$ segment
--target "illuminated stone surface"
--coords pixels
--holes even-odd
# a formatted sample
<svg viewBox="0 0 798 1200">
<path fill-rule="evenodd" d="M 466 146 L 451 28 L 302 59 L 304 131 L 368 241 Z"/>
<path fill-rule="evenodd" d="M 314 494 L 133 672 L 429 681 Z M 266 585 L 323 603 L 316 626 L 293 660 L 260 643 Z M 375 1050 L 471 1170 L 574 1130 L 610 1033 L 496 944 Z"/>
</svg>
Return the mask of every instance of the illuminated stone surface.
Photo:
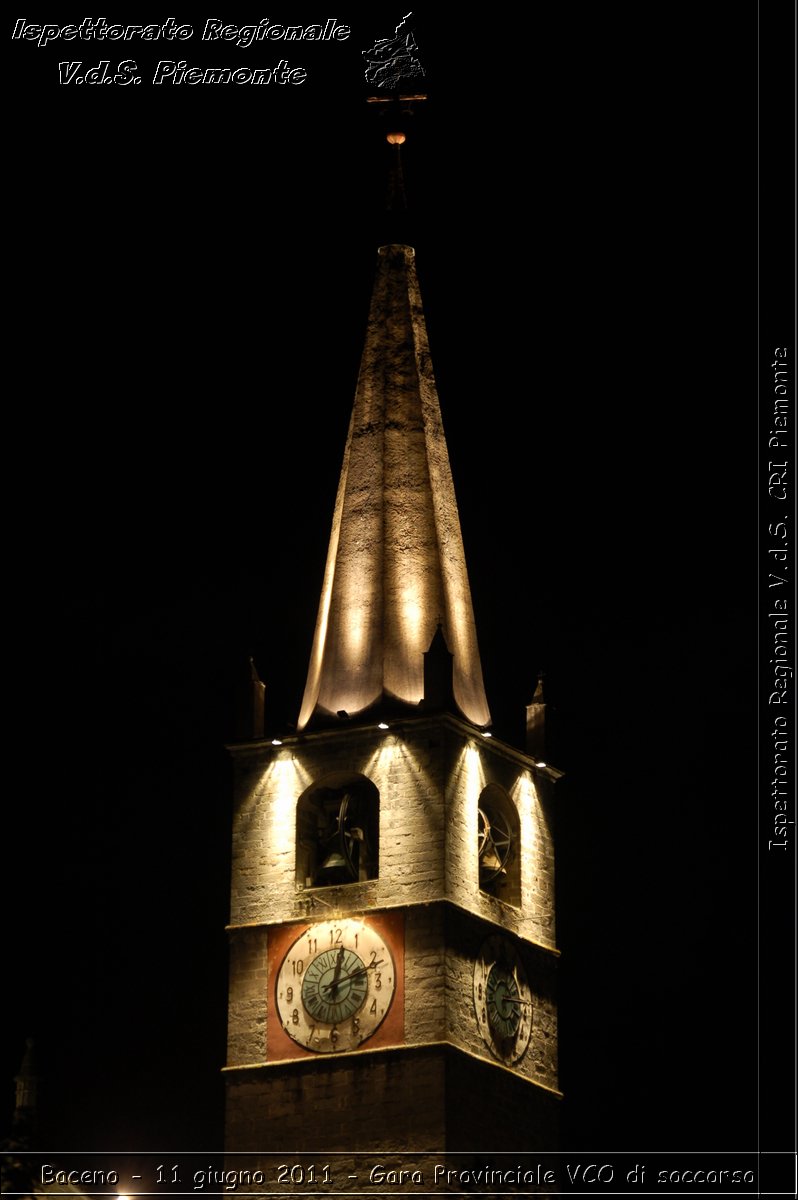
<svg viewBox="0 0 798 1200">
<path fill-rule="evenodd" d="M 235 766 L 231 880 L 226 1139 L 228 1152 L 331 1152 L 348 1188 L 360 1167 L 352 1152 L 539 1151 L 556 1148 L 558 1120 L 557 1033 L 553 802 L 558 771 L 482 732 L 489 721 L 459 523 L 411 248 L 382 248 L 336 505 L 313 650 L 298 730 L 273 743 L 257 734 L 231 748 Z M 279 1004 L 280 978 L 304 975 L 305 963 L 285 958 L 310 926 L 361 920 L 389 934 L 396 978 L 391 1008 L 382 1026 L 355 1048 L 318 1053 L 291 1035 Z M 528 982 L 529 1041 L 516 1057 L 485 1038 L 475 972 L 487 939 L 512 946 Z M 321 844 L 328 846 L 326 818 L 315 828 L 316 798 L 344 794 L 370 798 L 370 870 L 356 879 L 321 882 L 311 866 Z M 482 830 L 498 816 L 512 832 L 512 852 L 500 879 L 482 880 Z M 544 698 L 538 688 L 527 716 L 533 742 L 542 744 Z M 399 1180 L 389 1192 L 419 1194 L 416 1182 Z"/>
<path fill-rule="evenodd" d="M 429 649 L 439 621 L 454 662 L 454 697 L 461 714 L 480 727 L 491 722 L 484 687 L 461 533 L 412 250 L 397 245 L 381 247 L 367 331 L 337 499 L 310 666 L 298 726 L 302 731 L 314 717 L 331 717 L 342 710 L 353 716 L 385 700 L 417 707 L 423 696 L 423 653 Z"/>
<path fill-rule="evenodd" d="M 290 738 L 277 750 L 261 740 L 237 747 L 232 857 L 230 997 L 228 1031 L 228 1146 L 231 1150 L 350 1147 L 354 1127 L 358 1149 L 503 1148 L 502 1136 L 516 1149 L 552 1148 L 558 1083 L 552 775 L 535 771 L 527 756 L 495 739 L 486 741 L 456 717 L 442 714 L 406 722 L 401 733 L 381 733 L 373 726 L 346 727 Z M 395 1044 L 340 1055 L 336 1066 L 317 1057 L 289 1062 L 269 1049 L 269 942 L 288 926 L 339 917 L 382 913 L 401 914 L 404 929 L 403 1032 Z M 296 887 L 296 807 L 305 790 L 347 772 L 368 777 L 380 793 L 379 877 L 322 889 Z M 528 1051 L 509 1073 L 486 1049 L 474 1014 L 473 961 L 485 936 L 498 928 L 519 941 L 533 996 L 533 1031 Z M 500 787 L 519 815 L 520 902 L 511 906 L 480 889 L 477 849 L 477 807 L 486 786 Z M 459 1100 L 466 1089 L 471 1099 L 465 1110 Z"/>
</svg>

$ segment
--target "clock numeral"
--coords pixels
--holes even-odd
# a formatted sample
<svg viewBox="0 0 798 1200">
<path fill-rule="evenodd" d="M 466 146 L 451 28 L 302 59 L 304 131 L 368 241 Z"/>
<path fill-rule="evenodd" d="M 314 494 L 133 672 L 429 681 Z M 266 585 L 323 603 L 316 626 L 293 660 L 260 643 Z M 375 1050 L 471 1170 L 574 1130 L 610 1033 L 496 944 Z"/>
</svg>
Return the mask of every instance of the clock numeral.
<svg viewBox="0 0 798 1200">
<path fill-rule="evenodd" d="M 360 1021 L 358 1017 L 354 1016 L 352 1020 L 352 1032 L 355 1036 L 360 1032 Z"/>
<path fill-rule="evenodd" d="M 292 1024 L 297 1025 L 299 1024 L 299 1014 L 298 1009 L 294 1009 L 291 1018 Z"/>
<path fill-rule="evenodd" d="M 370 1007 L 369 1011 L 372 1015 L 376 1015 L 377 1011 L 377 1001 L 376 996 Z"/>
<path fill-rule="evenodd" d="M 342 942 L 342 930 L 339 928 L 332 928 L 329 933 L 331 946 L 339 946 Z"/>
<path fill-rule="evenodd" d="M 375 982 L 374 984 L 375 990 L 381 990 L 382 986 L 382 978 L 380 972 L 375 972 Z"/>
<path fill-rule="evenodd" d="M 311 1026 L 309 1035 L 307 1041 L 307 1045 L 310 1045 L 312 1043 L 314 1035 L 316 1031 L 316 1025 Z"/>
<path fill-rule="evenodd" d="M 292 962 L 292 972 L 295 976 L 299 976 L 303 973 L 304 967 L 304 959 L 293 959 Z"/>
<path fill-rule="evenodd" d="M 336 1025 L 333 1025 L 330 1031 L 330 1042 L 334 1047 L 337 1043 L 340 1036 Z"/>
<path fill-rule="evenodd" d="M 290 1003 L 293 1001 L 293 989 L 290 985 L 286 989 L 285 997 L 287 1002 Z"/>
<path fill-rule="evenodd" d="M 317 949 L 317 939 L 309 937 L 308 940 L 308 953 L 311 954 L 315 953 Z"/>
</svg>

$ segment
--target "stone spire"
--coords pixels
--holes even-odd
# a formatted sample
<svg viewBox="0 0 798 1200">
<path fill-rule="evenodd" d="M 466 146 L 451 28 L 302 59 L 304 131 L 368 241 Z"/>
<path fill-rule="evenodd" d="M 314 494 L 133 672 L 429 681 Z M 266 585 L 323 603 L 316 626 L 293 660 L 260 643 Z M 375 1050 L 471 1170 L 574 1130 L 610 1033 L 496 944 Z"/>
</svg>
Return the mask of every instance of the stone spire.
<svg viewBox="0 0 798 1200">
<path fill-rule="evenodd" d="M 412 248 L 401 245 L 381 246 L 366 338 L 337 497 L 315 636 L 298 729 L 344 713 L 353 718 L 367 711 L 417 710 L 424 694 L 424 654 L 429 650 L 439 624 L 453 658 L 453 690 L 456 707 L 465 718 L 481 728 L 490 723 L 456 502 L 432 368 Z"/>
</svg>

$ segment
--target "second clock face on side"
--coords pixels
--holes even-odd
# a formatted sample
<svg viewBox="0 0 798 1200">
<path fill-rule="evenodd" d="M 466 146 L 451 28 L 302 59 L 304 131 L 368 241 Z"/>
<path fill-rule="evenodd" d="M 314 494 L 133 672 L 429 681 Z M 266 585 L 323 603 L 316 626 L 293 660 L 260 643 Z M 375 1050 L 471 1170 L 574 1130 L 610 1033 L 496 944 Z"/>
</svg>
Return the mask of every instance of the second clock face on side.
<svg viewBox="0 0 798 1200">
<path fill-rule="evenodd" d="M 299 1046 L 321 1054 L 355 1050 L 374 1033 L 388 1013 L 396 987 L 396 974 L 392 954 L 384 938 L 363 920 L 344 918 L 313 925 L 294 941 L 283 958 L 277 974 L 275 1000 L 282 1028 Z"/>
<path fill-rule="evenodd" d="M 476 961 L 474 971 L 474 998 L 475 1012 L 482 1037 L 495 1056 L 505 1063 L 514 1063 L 522 1057 L 528 1047 L 532 1025 L 532 1010 L 531 993 L 522 961 L 513 943 L 503 935 L 494 934 L 483 943 Z"/>
</svg>

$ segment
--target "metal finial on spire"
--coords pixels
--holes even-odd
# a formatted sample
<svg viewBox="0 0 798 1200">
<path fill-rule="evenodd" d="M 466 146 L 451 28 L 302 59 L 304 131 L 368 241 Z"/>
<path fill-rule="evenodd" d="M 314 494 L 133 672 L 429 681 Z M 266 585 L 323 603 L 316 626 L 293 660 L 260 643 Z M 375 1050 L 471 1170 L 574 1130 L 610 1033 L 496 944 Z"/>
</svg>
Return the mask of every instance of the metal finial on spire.
<svg viewBox="0 0 798 1200">
<path fill-rule="evenodd" d="M 394 152 L 389 171 L 386 210 L 391 213 L 405 213 L 408 208 L 405 189 L 401 148 L 407 140 L 409 125 L 414 115 L 414 106 L 427 99 L 426 92 L 416 90 L 426 76 L 413 27 L 413 11 L 408 11 L 389 35 L 377 37 L 371 47 L 361 52 L 366 62 L 365 79 L 372 90 L 366 99 L 384 125 L 386 139 Z M 405 236 L 396 236 L 398 230 L 392 229 L 385 241 L 398 243 L 406 240 Z"/>
<path fill-rule="evenodd" d="M 409 209 L 405 184 L 402 148 L 406 144 L 415 114 L 414 105 L 427 99 L 426 94 L 416 93 L 409 95 L 396 93 L 389 95 L 367 97 L 367 103 L 376 106 L 375 110 L 385 130 L 385 138 L 391 150 L 391 157 L 388 173 L 387 194 L 385 208 L 389 213 L 406 213 Z M 392 232 L 389 241 L 403 241 L 404 237 L 395 237 Z"/>
<path fill-rule="evenodd" d="M 406 142 L 411 123 L 416 114 L 414 105 L 428 100 L 427 93 L 415 93 L 411 95 L 393 93 L 379 96 L 371 95 L 367 97 L 367 104 L 381 106 L 374 110 L 387 127 L 386 140 L 391 144 L 402 144 Z"/>
</svg>

